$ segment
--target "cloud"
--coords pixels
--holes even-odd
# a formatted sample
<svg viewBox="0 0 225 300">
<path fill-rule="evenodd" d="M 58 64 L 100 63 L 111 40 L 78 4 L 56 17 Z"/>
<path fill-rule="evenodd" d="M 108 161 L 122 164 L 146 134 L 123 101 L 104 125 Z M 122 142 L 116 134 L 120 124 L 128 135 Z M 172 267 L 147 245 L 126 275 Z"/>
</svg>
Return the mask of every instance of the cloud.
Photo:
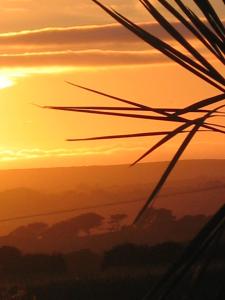
<svg viewBox="0 0 225 300">
<path fill-rule="evenodd" d="M 137 37 L 120 25 L 116 24 L 109 24 L 111 25 L 88 26 L 65 27 L 51 28 L 45 28 L 37 30 L 24 31 L 12 33 L 0 34 L 0 49 L 1 53 L 8 53 L 8 51 L 13 52 L 19 51 L 20 52 L 28 51 L 30 52 L 40 50 L 72 50 L 103 49 L 112 50 L 124 48 L 128 49 L 139 46 L 139 48 L 146 49 L 147 45 L 139 40 Z M 171 39 L 167 32 L 156 23 L 142 23 L 141 25 L 144 29 L 165 40 Z M 172 24 L 187 38 L 192 38 L 190 32 L 184 28 L 182 24 L 177 22 Z"/>
<path fill-rule="evenodd" d="M 66 67 L 79 68 L 84 67 L 103 66 L 137 65 L 163 63 L 170 62 L 167 58 L 136 37 L 136 36 L 118 24 L 112 24 L 108 25 L 83 26 L 69 27 L 45 28 L 41 29 L 0 34 L 0 64 L 2 68 L 23 68 Z M 171 37 L 158 23 L 142 23 L 141 26 L 146 30 L 166 41 L 172 42 Z M 181 23 L 175 22 L 172 24 L 188 39 L 194 38 L 188 30 Z M 196 43 L 195 39 L 191 42 Z"/>
<path fill-rule="evenodd" d="M 0 10 L 1 14 L 0 23 L 0 31 L 14 31 L 26 29 L 56 26 L 56 27 L 63 26 L 85 25 L 92 24 L 108 24 L 113 22 L 113 19 L 91 0 L 21 0 L 0 0 L 1 5 Z M 154 20 L 138 0 L 102 0 L 103 3 L 116 9 L 122 14 L 136 22 L 153 21 Z M 222 0 L 210 0 L 221 16 L 225 17 Z M 151 0 L 159 9 L 161 12 L 171 20 L 173 19 L 171 15 L 160 4 L 158 0 Z M 194 11 L 199 15 L 201 15 L 194 2 L 195 1 L 186 1 Z M 170 1 L 176 6 L 174 1 Z"/>
<path fill-rule="evenodd" d="M 110 155 L 117 152 L 126 151 L 134 151 L 139 150 L 137 151 L 143 150 L 143 146 L 132 147 L 118 146 L 113 147 L 104 147 L 86 148 L 66 149 L 62 148 L 54 149 L 38 149 L 40 148 L 32 149 L 22 149 L 14 150 L 10 149 L 0 150 L 0 162 L 5 162 L 21 160 L 39 159 L 50 158 L 74 157 L 90 156 L 101 155 Z"/>
<path fill-rule="evenodd" d="M 169 61 L 166 58 L 148 45 L 141 41 L 131 33 L 120 25 L 116 24 L 109 25 L 87 26 L 48 28 L 10 33 L 0 34 L 0 64 L 2 68 L 18 68 L 71 67 L 87 67 L 98 66 L 139 65 L 155 63 L 164 63 Z M 155 35 L 166 40 L 172 39 L 157 23 L 142 23 L 141 26 Z M 174 26 L 181 31 L 186 38 L 192 38 L 191 34 L 179 23 L 174 23 Z"/>
<path fill-rule="evenodd" d="M 103 10 L 90 0 L 47 0 L 1 0 L 1 6 L 0 10 L 2 13 L 0 20 L 0 28 L 8 28 L 5 30 L 15 30 L 15 28 L 37 28 L 44 25 L 46 27 L 51 25 L 55 26 L 77 24 L 83 25 L 92 24 L 104 24 L 112 22 L 112 18 L 107 15 Z M 142 20 L 145 13 L 144 9 L 137 0 L 108 0 L 104 3 L 117 9 L 121 12 Z M 137 10 L 137 7 L 142 8 Z"/>
<path fill-rule="evenodd" d="M 2 68 L 28 68 L 55 67 L 94 67 L 99 66 L 99 67 L 119 65 L 140 65 L 153 63 L 157 63 L 170 62 L 167 58 L 163 56 L 159 53 L 153 50 L 147 51 L 126 51 L 94 50 L 89 50 L 87 51 L 70 51 L 48 52 L 34 53 L 20 54 L 0 55 L 0 64 Z"/>
</svg>

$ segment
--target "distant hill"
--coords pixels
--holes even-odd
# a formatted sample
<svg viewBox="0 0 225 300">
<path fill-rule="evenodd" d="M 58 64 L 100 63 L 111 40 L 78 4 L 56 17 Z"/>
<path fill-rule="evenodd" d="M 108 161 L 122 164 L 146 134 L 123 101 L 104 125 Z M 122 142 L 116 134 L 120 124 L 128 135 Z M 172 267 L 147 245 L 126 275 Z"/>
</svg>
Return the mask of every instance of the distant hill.
<svg viewBox="0 0 225 300">
<path fill-rule="evenodd" d="M 0 216 L 0 220 L 13 217 L 43 213 L 52 211 L 72 209 L 82 209 L 79 211 L 74 211 L 70 214 L 66 214 L 28 219 L 11 222 L 1 222 L 0 235 L 8 232 L 21 225 L 34 222 L 41 222 L 54 223 L 77 215 L 84 211 L 93 211 L 107 216 L 115 212 L 124 212 L 129 215 L 128 222 L 130 222 L 134 216 L 141 207 L 162 173 L 168 162 L 160 162 L 156 163 L 144 163 L 131 168 L 125 165 L 58 168 L 53 168 L 10 170 L 0 170 L 0 201 L 1 205 Z M 180 217 L 186 214 L 200 214 L 211 215 L 225 200 L 225 160 L 189 160 L 185 161 L 180 161 L 159 196 L 155 206 L 171 209 L 176 216 Z M 118 205 L 106 205 L 114 203 Z M 96 205 L 101 207 L 92 208 Z M 126 204 L 123 202 L 130 202 Z"/>
<path fill-rule="evenodd" d="M 47 168 L 8 170 L 0 170 L 0 191 L 17 188 L 26 188 L 38 190 L 44 190 L 48 192 L 54 192 L 70 190 L 81 185 L 100 186 L 106 186 L 130 184 L 151 183 L 155 182 L 162 173 L 168 162 L 155 162 L 151 163 L 141 163 L 131 168 L 127 165 L 94 166 Z M 225 159 L 223 160 L 188 160 L 180 161 L 171 175 L 170 181 L 175 181 L 192 180 L 201 177 L 210 180 L 225 178 Z"/>
</svg>

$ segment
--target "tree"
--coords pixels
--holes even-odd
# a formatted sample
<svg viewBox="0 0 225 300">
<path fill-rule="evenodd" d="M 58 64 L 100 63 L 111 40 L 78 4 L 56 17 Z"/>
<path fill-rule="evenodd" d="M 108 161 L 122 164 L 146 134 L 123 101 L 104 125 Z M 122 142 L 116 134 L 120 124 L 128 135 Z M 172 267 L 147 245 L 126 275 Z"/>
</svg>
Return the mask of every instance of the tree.
<svg viewBox="0 0 225 300">
<path fill-rule="evenodd" d="M 116 267 L 135 267 L 140 266 L 144 267 L 155 266 L 164 266 L 176 260 L 177 257 L 181 255 L 183 249 L 183 245 L 172 242 L 168 242 L 160 244 L 151 247 L 147 245 L 138 245 L 129 243 L 125 244 L 119 245 L 104 253 L 103 264 L 103 268 Z"/>
<path fill-rule="evenodd" d="M 127 215 L 122 213 L 120 214 L 114 214 L 110 216 L 110 220 L 109 220 L 108 224 L 110 224 L 112 232 L 113 231 L 117 231 L 122 228 L 121 227 L 123 222 L 127 217 Z"/>
<path fill-rule="evenodd" d="M 223 125 L 211 122 L 212 117 L 224 116 L 225 98 L 225 79 L 221 71 L 208 60 L 207 52 L 219 63 L 225 64 L 224 46 L 225 42 L 225 27 L 218 13 L 209 0 L 195 0 L 191 1 L 175 0 L 172 6 L 168 0 L 157 1 L 164 7 L 163 12 L 169 13 L 188 30 L 197 41 L 195 44 L 184 37 L 182 33 L 159 11 L 157 6 L 148 0 L 139 0 L 144 8 L 171 37 L 169 42 L 163 40 L 127 18 L 115 10 L 108 7 L 98 0 L 91 0 L 115 20 L 134 34 L 145 43 L 161 52 L 165 56 L 204 82 L 221 92 L 213 96 L 196 102 L 191 101 L 189 105 L 183 108 L 156 108 L 91 89 L 71 83 L 70 84 L 88 91 L 93 92 L 130 105 L 129 107 L 118 108 L 106 107 L 66 107 L 46 106 L 45 108 L 55 109 L 94 114 L 153 120 L 159 120 L 167 124 L 178 124 L 175 129 L 168 131 L 140 133 L 86 138 L 82 140 L 94 140 L 118 138 L 129 138 L 149 136 L 164 136 L 159 141 L 136 160 L 132 165 L 136 164 L 160 147 L 180 134 L 185 134 L 185 138 L 175 153 L 164 172 L 142 208 L 138 213 L 134 221 L 135 225 L 144 217 L 148 207 L 152 205 L 183 153 L 197 133 L 203 130 L 224 134 Z M 145 299 L 168 299 L 177 284 L 192 268 L 200 254 L 205 252 L 219 238 L 225 227 L 225 205 L 219 209 L 186 249 L 185 255 L 171 269 L 153 291 L 147 294 Z M 200 17 L 192 10 L 191 3 L 199 11 Z M 195 46 L 199 44 L 205 48 L 202 52 Z M 224 8 L 225 0 L 218 0 Z M 195 115 L 191 120 L 188 113 Z M 69 141 L 77 141 L 77 139 L 69 139 Z M 224 294 L 223 286 L 220 292 Z M 130 114 L 131 109 L 136 112 Z M 173 45 L 178 43 L 179 47 Z"/>
<path fill-rule="evenodd" d="M 48 241 L 58 239 L 62 239 L 66 240 L 70 239 L 75 236 L 76 237 L 78 236 L 80 232 L 84 233 L 88 235 L 89 235 L 91 231 L 99 227 L 103 224 L 104 217 L 98 214 L 94 213 L 86 213 L 77 216 L 71 219 L 59 222 L 53 225 L 46 230 L 43 234 L 43 238 Z"/>
<path fill-rule="evenodd" d="M 22 265 L 22 267 L 20 271 L 22 275 L 27 276 L 43 276 L 49 275 L 64 274 L 66 271 L 66 264 L 63 256 L 59 254 L 54 254 L 50 255 L 46 254 L 29 254 L 23 256 Z"/>
<path fill-rule="evenodd" d="M 11 263 L 21 257 L 22 255 L 19 249 L 18 249 L 14 247 L 8 246 L 4 246 L 0 248 L 0 264 L 6 264 Z"/>
<path fill-rule="evenodd" d="M 134 221 L 135 225 L 144 215 L 147 208 L 151 205 L 162 188 L 179 160 L 190 143 L 197 133 L 203 130 L 225 134 L 225 132 L 220 124 L 212 123 L 208 121 L 212 117 L 224 116 L 225 98 L 225 79 L 220 69 L 215 67 L 209 60 L 205 54 L 208 50 L 219 63 L 225 63 L 224 51 L 225 31 L 223 24 L 209 0 L 202 1 L 198 0 L 191 1 L 202 14 L 207 22 L 205 22 L 193 12 L 189 6 L 185 5 L 182 0 L 175 0 L 177 6 L 173 6 L 166 0 L 159 0 L 164 9 L 169 13 L 191 33 L 204 48 L 205 52 L 201 53 L 196 47 L 197 46 L 188 41 L 177 28 L 165 17 L 161 14 L 156 5 L 147 0 L 139 0 L 148 13 L 153 17 L 162 29 L 167 31 L 171 38 L 168 42 L 163 40 L 147 31 L 141 26 L 128 19 L 112 8 L 108 7 L 98 0 L 91 0 L 115 20 L 134 34 L 141 40 L 158 51 L 171 60 L 222 93 L 209 98 L 198 101 L 194 103 L 191 100 L 190 105 L 183 108 L 157 108 L 129 100 L 69 82 L 68 83 L 74 86 L 96 94 L 104 96 L 129 105 L 121 108 L 115 107 L 75 107 L 53 106 L 44 106 L 44 108 L 82 113 L 95 114 L 128 118 L 152 120 L 156 120 L 161 121 L 165 124 L 178 124 L 175 129 L 169 131 L 151 132 L 117 135 L 112 135 L 79 139 L 68 139 L 68 141 L 102 140 L 106 139 L 125 138 L 133 138 L 151 136 L 164 136 L 154 146 L 149 149 L 134 162 L 133 161 L 132 166 L 144 159 L 154 151 L 163 145 L 181 134 L 185 134 L 185 138 L 179 147 L 144 205 L 137 215 Z M 192 113 L 195 117 L 189 118 L 188 113 Z M 173 46 L 178 43 L 180 48 Z"/>
<path fill-rule="evenodd" d="M 12 237 L 26 238 L 36 238 L 44 232 L 48 227 L 49 226 L 45 223 L 32 223 L 25 226 L 21 226 L 17 228 L 8 235 Z"/>
<path fill-rule="evenodd" d="M 100 270 L 101 261 L 101 257 L 100 255 L 95 253 L 88 249 L 83 249 L 78 251 L 70 253 L 65 256 L 66 264 L 67 262 L 67 267 L 70 272 L 74 274 L 83 275 L 87 275 L 93 273 L 94 273 Z"/>
<path fill-rule="evenodd" d="M 147 209 L 145 213 L 145 218 L 144 218 L 137 224 L 141 227 L 145 227 L 150 228 L 155 227 L 159 229 L 158 226 L 166 227 L 166 226 L 170 225 L 175 222 L 175 217 L 170 210 L 161 208 L 158 209 L 151 207 Z"/>
<path fill-rule="evenodd" d="M 17 274 L 17 273 L 19 269 L 20 271 L 22 263 L 21 265 L 22 254 L 19 249 L 9 246 L 4 246 L 0 248 L 0 267 L 1 275 L 10 275 Z"/>
<path fill-rule="evenodd" d="M 79 231 L 83 232 L 88 235 L 90 234 L 91 230 L 95 229 L 101 226 L 103 222 L 104 219 L 105 218 L 100 215 L 95 213 L 84 213 L 86 214 L 82 214 L 70 220 L 70 223 Z"/>
</svg>

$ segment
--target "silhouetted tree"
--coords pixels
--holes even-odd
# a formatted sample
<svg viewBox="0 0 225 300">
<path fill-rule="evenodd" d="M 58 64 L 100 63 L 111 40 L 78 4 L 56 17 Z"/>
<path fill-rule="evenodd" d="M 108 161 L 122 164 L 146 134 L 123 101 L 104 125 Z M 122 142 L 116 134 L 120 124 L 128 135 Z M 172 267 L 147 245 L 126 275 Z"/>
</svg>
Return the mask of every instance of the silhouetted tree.
<svg viewBox="0 0 225 300">
<path fill-rule="evenodd" d="M 178 255 L 180 255 L 184 247 L 180 244 L 172 242 L 168 242 L 151 247 L 146 245 L 138 245 L 129 243 L 121 245 L 114 247 L 110 250 L 104 253 L 103 266 L 104 268 L 113 267 L 121 267 L 154 266 L 158 266 L 168 264 L 172 262 L 176 259 Z"/>
<path fill-rule="evenodd" d="M 73 224 L 77 227 L 78 231 L 81 231 L 89 235 L 91 231 L 92 230 L 97 228 L 101 226 L 103 222 L 104 219 L 105 218 L 100 215 L 95 213 L 86 213 L 78 216 L 72 220 Z"/>
<path fill-rule="evenodd" d="M 16 273 L 20 269 L 21 265 L 21 259 L 22 255 L 21 252 L 17 248 L 8 246 L 4 246 L 0 248 L 0 273 L 5 276 L 10 275 Z"/>
<path fill-rule="evenodd" d="M 68 270 L 73 273 L 80 275 L 87 275 L 100 270 L 101 261 L 101 257 L 100 255 L 95 253 L 88 249 L 83 249 L 78 251 L 70 253 L 65 256 L 65 258 L 67 265 Z"/>
<path fill-rule="evenodd" d="M 49 226 L 45 223 L 32 223 L 25 226 L 21 226 L 17 228 L 8 235 L 12 237 L 15 236 L 21 238 L 27 238 L 31 237 L 33 238 L 37 237 L 43 233 L 48 227 Z"/>
<path fill-rule="evenodd" d="M 29 254 L 31 255 L 26 255 L 24 256 L 22 261 L 23 265 L 21 272 L 22 275 L 27 276 L 38 276 L 57 275 L 62 274 L 66 272 L 66 266 L 65 261 L 62 255 L 56 254 L 51 255 L 43 254 Z"/>
<path fill-rule="evenodd" d="M 110 216 L 110 219 L 108 223 L 111 227 L 111 230 L 115 231 L 120 229 L 122 225 L 122 222 L 127 218 L 127 214 L 119 213 L 121 214 L 114 214 Z"/>
<path fill-rule="evenodd" d="M 151 207 L 152 208 L 148 208 L 145 213 L 145 218 L 141 219 L 138 225 L 139 226 L 142 228 L 151 228 L 151 230 L 154 230 L 154 228 L 157 228 L 159 233 L 161 231 L 168 226 L 170 226 L 176 221 L 175 217 L 170 210 L 161 208 L 160 209 L 156 209 Z"/>
</svg>

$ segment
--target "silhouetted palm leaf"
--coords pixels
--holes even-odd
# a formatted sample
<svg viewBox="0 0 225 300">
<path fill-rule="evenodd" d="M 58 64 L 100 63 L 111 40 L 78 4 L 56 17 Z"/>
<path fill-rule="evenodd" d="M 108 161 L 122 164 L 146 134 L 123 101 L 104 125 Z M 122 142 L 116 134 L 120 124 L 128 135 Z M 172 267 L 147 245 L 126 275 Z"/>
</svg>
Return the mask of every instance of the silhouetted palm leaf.
<svg viewBox="0 0 225 300">
<path fill-rule="evenodd" d="M 225 93 L 222 93 L 222 94 L 212 97 L 199 101 L 191 105 L 190 105 L 183 109 L 181 109 L 174 114 L 178 115 L 183 114 L 196 111 L 203 107 L 225 100 Z"/>
<path fill-rule="evenodd" d="M 150 111 L 164 115 L 169 116 L 173 119 L 173 114 L 168 114 L 168 112 L 174 112 L 174 115 L 179 115 L 191 112 L 196 112 L 198 109 L 198 112 L 209 112 L 209 110 L 199 110 L 199 108 L 203 107 L 216 103 L 225 99 L 225 93 L 223 93 L 217 96 L 210 97 L 210 98 L 199 101 L 196 103 L 183 109 L 172 108 L 156 108 L 148 106 L 129 100 L 118 97 L 89 88 L 66 81 L 69 84 L 78 88 L 83 89 L 87 91 L 107 97 L 133 106 L 135 106 L 138 108 L 128 108 L 128 110 L 133 110 L 137 109 L 145 111 Z M 84 109 L 99 109 L 96 107 L 92 107 L 88 108 L 82 107 L 75 107 L 73 108 Z M 123 108 L 116 108 L 116 110 L 122 109 L 126 110 Z M 113 109 L 110 107 L 108 107 L 108 109 Z"/>
<path fill-rule="evenodd" d="M 175 136 L 182 131 L 186 129 L 193 124 L 195 124 L 194 128 L 192 129 L 185 139 L 181 145 L 165 171 L 159 181 L 155 188 L 143 207 L 140 211 L 135 219 L 134 223 L 138 222 L 138 221 L 151 203 L 155 197 L 159 192 L 163 186 L 171 172 L 175 166 L 180 157 L 198 130 L 203 126 L 204 122 L 218 110 L 224 107 L 225 105 L 222 105 L 214 109 L 201 118 L 196 120 L 190 121 L 179 127 L 170 133 L 160 141 L 135 162 L 134 164 L 136 163 L 153 151 Z"/>
<path fill-rule="evenodd" d="M 67 108 L 83 110 L 83 109 L 88 110 L 95 110 L 118 111 L 129 111 L 148 112 L 153 110 L 150 108 L 142 109 L 144 108 L 126 107 L 121 107 L 109 106 L 111 107 L 105 106 L 70 106 L 72 107 L 67 106 Z M 163 112 L 178 112 L 178 114 L 184 109 L 170 108 L 153 108 L 154 112 L 156 110 L 163 114 Z M 197 111 L 195 110 L 190 112 L 197 113 L 205 113 L 210 111 L 211 110 L 202 109 L 198 109 Z M 225 115 L 225 112 L 217 112 L 217 114 Z M 168 114 L 168 116 L 172 117 L 173 116 Z"/>
<path fill-rule="evenodd" d="M 150 13 L 161 25 L 168 33 L 178 41 L 180 45 L 186 49 L 194 58 L 198 60 L 200 64 L 204 66 L 206 70 L 207 70 L 213 79 L 223 84 L 225 83 L 224 79 L 214 67 L 201 55 L 201 53 L 196 50 L 179 32 L 174 26 L 172 26 L 170 22 L 166 20 L 152 4 L 147 0 L 140 0 L 140 1 L 146 8 Z"/>
<path fill-rule="evenodd" d="M 131 134 L 115 135 L 102 136 L 85 138 L 73 139 L 67 139 L 67 141 L 84 141 L 99 140 L 114 139 L 131 138 L 143 137 L 150 136 L 157 136 L 166 135 L 172 132 L 170 131 L 161 131 L 157 132 L 148 132 Z M 200 130 L 200 132 L 208 132 L 211 130 Z M 190 131 L 188 131 L 182 131 L 178 133 L 186 133 Z M 218 125 L 212 124 L 212 125 L 216 126 L 220 126 Z"/>
<path fill-rule="evenodd" d="M 169 119 L 168 117 L 158 116 L 153 116 L 136 114 L 120 113 L 107 111 L 86 109 L 79 109 L 71 107 L 49 106 L 43 106 L 43 108 L 58 110 L 68 111 L 84 113 L 91 114 L 97 114 L 111 116 L 126 117 L 131 118 L 144 119 L 157 120 L 162 121 L 166 121 L 170 120 L 172 123 L 173 119 L 171 118 Z M 174 122 L 177 122 L 177 119 L 175 119 Z"/>
<path fill-rule="evenodd" d="M 206 123 L 205 124 L 217 127 L 221 128 L 225 128 L 225 126 L 219 124 L 209 123 L 208 122 Z"/>
<path fill-rule="evenodd" d="M 153 116 L 136 114 L 119 113 L 115 112 L 98 110 L 84 109 L 78 109 L 73 107 L 55 106 L 40 106 L 43 108 L 57 110 L 67 111 L 84 113 L 89 114 L 93 114 L 111 116 L 122 117 L 138 119 L 153 120 L 163 121 L 168 122 L 166 121 L 175 122 L 190 122 L 187 124 L 194 124 L 196 120 L 189 120 L 185 118 L 176 118 L 174 119 L 173 117 Z M 222 133 L 224 134 L 225 132 L 213 126 L 205 124 L 201 125 L 207 129 L 215 132 Z M 185 128 L 188 127 L 185 123 Z"/>
<path fill-rule="evenodd" d="M 163 139 L 158 142 L 151 148 L 139 158 L 133 163 L 132 164 L 131 166 L 133 166 L 137 164 L 139 162 L 144 158 L 150 154 L 155 150 L 157 149 L 164 144 L 181 132 L 186 129 L 192 125 L 197 121 L 195 119 L 194 121 L 190 121 L 184 124 L 172 131 L 167 134 Z"/>
<path fill-rule="evenodd" d="M 175 1 L 181 9 L 193 24 L 200 33 L 207 39 L 210 44 L 215 50 L 218 54 L 218 55 L 222 56 L 224 52 L 224 42 L 219 39 L 217 35 L 212 32 L 209 27 L 204 24 L 204 22 L 202 22 L 200 18 L 199 19 L 195 13 L 189 8 L 185 6 L 183 2 L 180 0 L 175 0 Z"/>
<path fill-rule="evenodd" d="M 156 196 L 160 191 L 176 164 L 179 159 L 190 142 L 201 126 L 202 125 L 202 121 L 199 121 L 190 132 L 187 136 L 182 144 L 179 148 L 178 150 L 171 161 L 170 162 L 167 168 L 163 174 L 155 188 L 143 207 L 138 214 L 134 221 L 134 224 L 136 224 L 140 219 L 143 215 Z"/>
<path fill-rule="evenodd" d="M 99 91 L 68 82 L 69 84 L 93 93 L 124 103 L 131 105 L 133 107 L 110 107 L 100 106 L 68 107 L 46 106 L 46 108 L 102 115 L 154 120 L 172 123 L 173 122 L 179 122 L 183 124 L 170 131 L 149 132 L 102 136 L 79 139 L 69 139 L 69 141 L 78 141 L 97 140 L 121 138 L 130 138 L 166 135 L 138 159 L 135 164 L 155 150 L 162 146 L 178 134 L 187 134 L 182 143 L 176 152 L 145 204 L 136 217 L 134 223 L 137 223 L 144 214 L 146 210 L 153 202 L 155 198 L 162 188 L 183 153 L 197 132 L 202 131 L 211 131 L 223 134 L 225 133 L 223 124 L 212 123 L 207 120 L 213 117 L 224 117 L 225 113 L 223 109 L 225 105 L 221 105 L 216 108 L 206 108 L 219 102 L 224 103 L 225 97 L 225 79 L 221 72 L 214 67 L 203 54 L 198 51 L 159 11 L 154 4 L 147 0 L 139 0 L 150 14 L 155 18 L 159 25 L 167 31 L 173 38 L 177 42 L 187 51 L 187 55 L 170 45 L 170 44 L 155 36 L 116 11 L 104 5 L 98 0 L 91 0 L 119 23 L 133 33 L 139 38 L 190 72 L 222 92 L 221 94 L 195 102 L 183 108 L 155 108 L 144 105 L 137 102 L 110 95 Z M 195 3 L 203 15 L 204 19 L 198 16 L 181 0 L 175 0 L 177 7 L 174 6 L 166 0 L 158 0 L 164 7 L 168 11 L 192 33 L 203 46 L 213 54 L 219 63 L 225 63 L 225 31 L 223 23 L 214 9 L 209 0 L 193 0 L 192 3 Z M 213 217 L 190 244 L 182 256 L 167 273 L 159 283 L 144 299 L 169 300 L 168 296 L 179 281 L 183 279 L 185 275 L 192 267 L 206 249 L 214 242 L 225 226 L 225 206 L 223 206 Z M 189 119 L 186 115 L 190 113 L 195 114 L 194 119 Z M 196 118 L 196 113 L 205 113 L 202 117 Z M 154 112 L 156 116 L 147 114 L 147 112 Z"/>
<path fill-rule="evenodd" d="M 213 125 L 206 125 L 205 123 L 201 126 L 204 127 L 218 133 L 225 134 L 225 131 L 214 127 L 216 125 L 211 126 Z"/>
<path fill-rule="evenodd" d="M 186 249 L 184 253 L 167 272 L 160 281 L 142 300 L 148 300 L 155 299 L 162 300 L 167 299 L 168 295 L 173 292 L 174 288 L 177 284 L 177 283 L 183 279 L 185 275 L 199 258 L 200 258 L 202 254 L 212 242 L 216 239 L 218 234 L 225 228 L 225 204 L 218 211 L 203 228 L 195 238 L 194 238 Z"/>
<path fill-rule="evenodd" d="M 177 135 L 187 130 L 192 125 L 199 130 L 201 126 L 208 130 L 224 134 L 223 125 L 205 122 L 207 118 L 212 117 L 214 113 L 218 111 L 222 115 L 218 108 L 213 110 L 206 110 L 205 107 L 209 105 L 214 104 L 225 99 L 225 91 L 224 87 L 225 83 L 224 77 L 185 39 L 148 0 L 139 0 L 160 25 L 193 56 L 195 60 L 192 59 L 168 44 L 161 40 L 126 18 L 116 11 L 107 7 L 97 0 L 92 0 L 116 20 L 140 38 L 182 66 L 209 83 L 223 91 L 222 94 L 199 101 L 182 109 L 160 109 L 147 106 L 142 104 L 105 93 L 69 82 L 67 83 L 90 92 L 116 100 L 134 106 L 131 108 L 123 108 L 99 107 L 69 107 L 46 106 L 46 108 L 92 114 L 96 114 L 121 117 L 154 120 L 170 122 L 182 122 L 183 124 L 177 128 L 167 133 L 167 135 L 132 164 L 135 164 Z M 208 0 L 206 10 L 199 1 L 195 1 L 207 19 L 216 32 L 216 34 L 187 7 L 183 3 L 181 0 L 175 0 L 179 7 L 190 20 L 193 25 L 186 21 L 184 17 L 166 1 L 160 1 L 164 6 L 196 36 L 205 44 L 213 48 L 220 57 L 222 49 L 221 43 L 225 42 L 221 40 L 221 33 L 223 36 L 223 25 L 221 21 L 217 26 L 218 17 Z M 143 133 L 96 137 L 85 139 L 78 139 L 80 140 L 89 140 L 136 137 L 151 135 L 156 135 L 155 131 L 148 133 Z M 201 112 L 205 111 L 206 115 L 202 123 L 202 118 L 191 120 L 182 116 L 180 116 L 191 112 Z M 178 151 L 164 175 L 167 179 L 168 170 L 173 169 L 173 163 L 176 164 L 176 158 L 181 153 L 180 150 L 191 135 L 194 129 L 192 129 Z M 160 115 L 155 116 L 137 113 L 128 113 L 126 112 L 133 110 L 143 112 L 150 111 Z M 160 182 L 155 191 L 162 187 Z M 215 41 L 218 48 L 213 47 Z M 162 132 L 156 134 L 161 136 Z M 199 127 L 199 121 L 202 125 Z M 123 109 L 126 113 L 121 112 Z"/>
<path fill-rule="evenodd" d="M 186 19 L 179 11 L 166 0 L 159 0 L 160 3 L 179 21 L 201 42 L 209 51 L 215 55 L 217 59 L 218 59 L 223 63 L 225 63 L 225 60 L 219 51 L 219 54 L 211 45 L 204 36 L 203 37 L 196 28 L 189 22 Z"/>
<path fill-rule="evenodd" d="M 223 41 L 225 38 L 225 30 L 224 26 L 221 21 L 213 7 L 208 0 L 204 0 L 204 2 L 200 0 L 194 0 L 194 1 L 201 10 L 207 19 L 209 23 L 217 34 L 221 39 Z"/>
<path fill-rule="evenodd" d="M 110 98 L 114 100 L 116 100 L 123 103 L 130 104 L 130 105 L 138 107 L 144 109 L 151 109 L 150 107 L 143 105 L 139 103 L 124 99 L 123 99 L 119 97 L 113 96 L 106 93 L 101 92 L 96 90 L 79 85 L 73 83 L 68 81 L 65 82 L 67 83 L 78 88 L 83 89 L 90 92 L 95 93 L 99 95 L 106 96 L 104 97 Z"/>
<path fill-rule="evenodd" d="M 111 16 L 117 21 L 136 35 L 144 41 L 152 46 L 174 61 L 193 73 L 213 86 L 222 91 L 225 92 L 225 89 L 215 82 L 208 77 L 211 74 L 207 71 L 203 67 L 187 56 L 174 48 L 167 43 L 161 40 L 148 32 L 123 16 L 116 11 L 107 7 L 98 1 L 96 0 L 91 0 L 97 4 L 103 9 Z M 224 80 L 223 83 L 224 85 Z"/>
</svg>

